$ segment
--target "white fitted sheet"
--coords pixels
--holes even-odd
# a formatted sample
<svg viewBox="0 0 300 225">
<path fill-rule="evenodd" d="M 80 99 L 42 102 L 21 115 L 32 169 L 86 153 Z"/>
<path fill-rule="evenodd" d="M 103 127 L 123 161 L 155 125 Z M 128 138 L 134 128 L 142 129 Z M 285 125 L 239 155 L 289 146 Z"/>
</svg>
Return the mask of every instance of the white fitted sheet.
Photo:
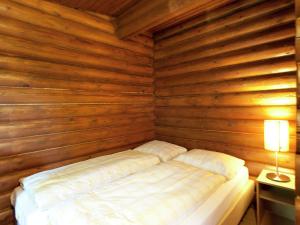
<svg viewBox="0 0 300 225">
<path fill-rule="evenodd" d="M 178 221 L 177 225 L 216 225 L 220 221 L 224 214 L 229 208 L 236 199 L 243 188 L 246 184 L 248 180 L 248 169 L 244 166 L 234 179 L 228 181 L 224 183 L 213 193 L 207 198 L 203 204 L 199 202 L 199 205 L 190 216 L 182 218 L 182 220 Z M 13 198 L 18 197 L 18 201 L 22 201 L 23 211 L 18 210 L 19 214 L 18 216 L 17 214 L 19 225 L 27 225 L 25 218 L 32 214 L 36 219 L 39 218 L 38 224 L 42 224 L 44 225 L 48 224 L 48 219 L 43 217 L 46 215 L 39 211 L 36 206 L 30 195 L 21 188 L 17 188 L 14 193 Z"/>
</svg>

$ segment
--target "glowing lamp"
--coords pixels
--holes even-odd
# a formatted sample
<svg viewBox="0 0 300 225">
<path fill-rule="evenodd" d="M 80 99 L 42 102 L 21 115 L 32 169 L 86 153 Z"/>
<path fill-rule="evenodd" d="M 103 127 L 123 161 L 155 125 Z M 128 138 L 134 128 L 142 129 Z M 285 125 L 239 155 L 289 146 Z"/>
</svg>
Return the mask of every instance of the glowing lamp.
<svg viewBox="0 0 300 225">
<path fill-rule="evenodd" d="M 291 179 L 289 177 L 283 174 L 280 174 L 278 168 L 278 152 L 287 152 L 289 149 L 289 122 L 285 120 L 265 120 L 264 123 L 264 145 L 266 150 L 273 151 L 275 152 L 276 162 L 276 172 L 274 173 L 269 173 L 267 174 L 267 178 L 274 181 L 283 182 L 287 182 Z"/>
</svg>

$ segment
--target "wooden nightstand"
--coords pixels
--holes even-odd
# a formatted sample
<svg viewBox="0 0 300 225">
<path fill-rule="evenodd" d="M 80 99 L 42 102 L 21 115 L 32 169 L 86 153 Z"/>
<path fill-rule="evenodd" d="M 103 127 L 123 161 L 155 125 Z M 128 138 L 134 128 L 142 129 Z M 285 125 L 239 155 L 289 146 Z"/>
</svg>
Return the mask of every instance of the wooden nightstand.
<svg viewBox="0 0 300 225">
<path fill-rule="evenodd" d="M 295 175 L 288 174 L 291 180 L 291 181 L 286 183 L 276 182 L 268 179 L 265 175 L 269 172 L 275 172 L 268 170 L 263 170 L 260 174 L 256 181 L 256 189 L 257 211 L 257 225 L 286 225 L 295 224 L 295 213 L 294 200 L 296 195 L 295 192 Z"/>
</svg>

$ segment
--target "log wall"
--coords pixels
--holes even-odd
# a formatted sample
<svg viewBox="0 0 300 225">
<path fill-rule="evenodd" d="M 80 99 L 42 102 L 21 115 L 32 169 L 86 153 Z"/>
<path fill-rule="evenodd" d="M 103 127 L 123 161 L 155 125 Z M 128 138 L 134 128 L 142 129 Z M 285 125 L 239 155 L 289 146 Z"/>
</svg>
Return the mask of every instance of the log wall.
<svg viewBox="0 0 300 225">
<path fill-rule="evenodd" d="M 296 70 L 294 41 L 295 37 L 295 24 L 294 2 L 290 0 L 263 1 L 241 0 L 194 18 L 186 22 L 155 34 L 155 58 L 156 130 L 156 138 L 179 144 L 191 148 L 201 148 L 215 150 L 231 154 L 246 160 L 251 176 L 257 176 L 263 167 L 275 165 L 274 153 L 264 150 L 263 133 L 263 119 L 285 119 L 290 121 L 290 152 L 280 155 L 280 166 L 293 169 L 295 157 L 296 83 Z"/>
<path fill-rule="evenodd" d="M 296 220 L 296 224 L 299 225 L 300 223 L 300 100 L 300 49 L 300 0 L 295 0 L 295 4 L 296 24 L 295 22 L 296 30 L 295 45 L 296 49 L 296 53 L 297 73 L 297 122 L 296 120 L 297 126 L 297 136 L 296 140 L 297 142 L 296 161 L 295 165 L 296 169 L 296 193 L 297 197 L 295 199 L 295 206 Z"/>
<path fill-rule="evenodd" d="M 154 138 L 153 93 L 153 66 L 153 43 L 152 38 L 146 35 L 141 35 L 126 41 L 121 41 L 116 37 L 113 23 L 108 16 L 94 16 L 65 7 L 37 0 L 0 0 L 0 142 L 0 224 L 11 224 L 13 219 L 9 198 L 10 193 L 18 184 L 18 179 L 39 171 L 56 167 L 97 156 L 127 149 Z"/>
</svg>

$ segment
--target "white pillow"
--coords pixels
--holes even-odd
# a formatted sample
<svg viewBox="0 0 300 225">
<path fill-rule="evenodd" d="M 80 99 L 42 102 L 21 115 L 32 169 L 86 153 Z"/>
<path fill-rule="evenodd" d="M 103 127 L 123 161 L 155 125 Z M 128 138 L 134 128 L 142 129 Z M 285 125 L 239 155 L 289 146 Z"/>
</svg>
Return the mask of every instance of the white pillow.
<svg viewBox="0 0 300 225">
<path fill-rule="evenodd" d="M 238 172 L 245 163 L 245 161 L 241 159 L 237 158 L 233 156 L 218 152 L 205 150 L 195 149 L 192 150 L 184 154 L 178 156 L 178 157 L 174 160 L 183 162 L 199 168 L 205 170 L 222 175 L 228 178 L 228 179 L 232 179 Z"/>
<path fill-rule="evenodd" d="M 146 153 L 153 154 L 159 157 L 161 161 L 165 162 L 172 159 L 181 154 L 187 151 L 187 149 L 183 147 L 177 145 L 162 141 L 155 140 L 146 143 L 134 149 L 134 150 Z"/>
</svg>

